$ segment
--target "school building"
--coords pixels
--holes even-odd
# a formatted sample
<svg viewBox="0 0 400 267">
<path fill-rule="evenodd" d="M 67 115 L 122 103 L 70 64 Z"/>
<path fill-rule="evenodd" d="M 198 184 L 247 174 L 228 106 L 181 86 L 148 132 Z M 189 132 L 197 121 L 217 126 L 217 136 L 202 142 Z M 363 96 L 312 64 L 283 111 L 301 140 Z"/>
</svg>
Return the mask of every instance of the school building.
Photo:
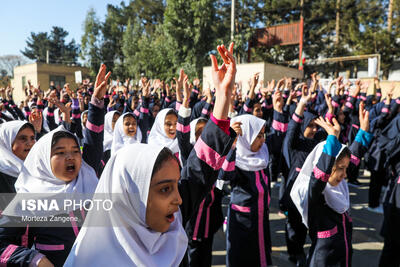
<svg viewBox="0 0 400 267">
<path fill-rule="evenodd" d="M 14 89 L 13 97 L 15 102 L 18 103 L 25 99 L 25 94 L 24 89 L 28 84 L 28 80 L 30 80 L 32 85 L 36 87 L 40 81 L 41 89 L 45 91 L 49 88 L 51 80 L 55 83 L 55 86 L 60 85 L 62 88 L 65 83 L 69 83 L 71 86 L 71 88 L 76 88 L 75 77 L 75 71 L 82 71 L 82 77 L 87 77 L 89 73 L 89 69 L 84 67 L 76 66 L 70 66 L 58 64 L 50 64 L 35 62 L 35 63 L 18 66 L 14 68 L 14 77 L 11 82 L 11 84 Z"/>
</svg>

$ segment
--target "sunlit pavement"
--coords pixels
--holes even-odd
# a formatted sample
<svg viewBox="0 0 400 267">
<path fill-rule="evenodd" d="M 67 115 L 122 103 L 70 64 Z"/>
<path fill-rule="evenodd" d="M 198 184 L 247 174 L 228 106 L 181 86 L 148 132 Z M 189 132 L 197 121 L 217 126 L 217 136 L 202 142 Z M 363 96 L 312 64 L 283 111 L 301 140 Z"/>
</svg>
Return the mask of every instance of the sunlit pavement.
<svg viewBox="0 0 400 267">
<path fill-rule="evenodd" d="M 379 234 L 383 219 L 383 215 L 371 212 L 367 210 L 368 203 L 369 173 L 366 171 L 360 171 L 361 177 L 359 181 L 363 184 L 357 188 L 349 186 L 351 202 L 351 214 L 353 221 L 353 258 L 352 262 L 353 266 L 372 267 L 378 266 L 380 252 L 383 246 L 383 239 Z M 274 266 L 286 266 L 290 267 L 295 265 L 288 260 L 288 255 L 286 251 L 286 247 L 284 231 L 285 219 L 278 215 L 278 194 L 279 188 L 275 186 L 272 190 L 270 221 L 272 240 L 273 262 Z M 225 242 L 225 236 L 221 228 L 215 235 L 213 249 L 213 266 L 218 267 L 225 266 L 226 247 Z M 309 238 L 305 248 L 306 254 L 310 244 Z M 228 200 L 224 198 L 224 213 L 226 210 L 226 205 Z"/>
</svg>

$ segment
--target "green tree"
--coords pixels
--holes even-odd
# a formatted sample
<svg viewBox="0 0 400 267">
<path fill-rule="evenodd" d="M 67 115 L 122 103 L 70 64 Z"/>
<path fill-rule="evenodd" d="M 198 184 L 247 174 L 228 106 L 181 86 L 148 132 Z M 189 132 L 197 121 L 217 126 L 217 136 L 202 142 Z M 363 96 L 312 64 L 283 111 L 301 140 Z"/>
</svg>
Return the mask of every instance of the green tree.
<svg viewBox="0 0 400 267">
<path fill-rule="evenodd" d="M 36 34 L 32 32 L 30 37 L 28 37 L 27 46 L 24 51 L 21 51 L 23 55 L 24 55 L 30 59 L 35 60 L 39 62 L 46 62 L 46 54 L 49 50 L 49 59 L 50 63 L 61 63 L 68 64 L 77 63 L 78 51 L 78 47 L 73 39 L 68 43 L 66 43 L 65 39 L 68 35 L 67 31 L 60 27 L 53 26 L 52 30 L 49 34 L 44 32 L 40 32 Z"/>
<path fill-rule="evenodd" d="M 81 47 L 80 56 L 85 62 L 87 67 L 89 67 L 91 71 L 91 76 L 95 76 L 96 72 L 99 68 L 102 60 L 101 59 L 100 48 L 101 44 L 100 37 L 101 25 L 100 21 L 96 16 L 95 10 L 91 8 L 88 12 L 86 16 L 85 20 L 83 24 L 84 32 L 81 39 Z"/>
</svg>

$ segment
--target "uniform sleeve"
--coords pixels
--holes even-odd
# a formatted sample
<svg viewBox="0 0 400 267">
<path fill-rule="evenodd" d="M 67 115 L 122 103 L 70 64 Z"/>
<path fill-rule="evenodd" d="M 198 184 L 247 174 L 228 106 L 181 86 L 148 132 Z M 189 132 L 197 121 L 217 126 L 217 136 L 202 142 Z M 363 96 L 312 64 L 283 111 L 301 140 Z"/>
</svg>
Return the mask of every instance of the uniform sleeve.
<svg viewBox="0 0 400 267">
<path fill-rule="evenodd" d="M 0 230 L 0 263 L 4 265 L 1 266 L 20 266 L 27 267 L 36 266 L 34 261 L 37 261 L 38 256 L 42 255 L 38 251 L 22 246 L 22 238 L 26 232 L 26 227 L 2 227 Z M 2 217 L 1 221 L 8 220 L 6 217 Z"/>
<path fill-rule="evenodd" d="M 222 165 L 221 169 L 219 170 L 218 179 L 220 179 L 226 181 L 232 181 L 235 177 L 235 166 L 236 152 L 236 148 L 232 147 Z"/>
<path fill-rule="evenodd" d="M 88 116 L 85 130 L 86 132 L 83 148 L 83 158 L 97 173 L 103 153 L 104 125 L 104 114 L 103 107 L 94 105 L 93 101 L 89 103 Z"/>
<path fill-rule="evenodd" d="M 348 176 L 352 171 L 353 169 L 357 168 L 360 163 L 361 159 L 364 155 L 365 153 L 368 149 L 371 142 L 373 138 L 373 134 L 372 134 L 361 129 L 359 129 L 356 136 L 354 141 L 350 146 L 349 148 L 351 152 L 351 156 L 349 168 L 348 166 L 347 171 Z"/>
<path fill-rule="evenodd" d="M 289 122 L 287 132 L 283 142 L 283 147 L 284 155 L 286 162 L 287 165 L 290 169 L 290 163 L 291 161 L 289 152 L 293 149 L 294 145 L 296 142 L 296 137 L 299 136 L 301 124 L 304 118 L 303 116 L 300 116 L 295 113 L 293 113 L 292 118 Z"/>
<path fill-rule="evenodd" d="M 288 115 L 285 113 L 280 113 L 274 110 L 273 120 L 272 125 L 272 131 L 270 135 L 268 136 L 266 141 L 268 145 L 269 151 L 271 153 L 280 153 L 282 148 L 283 141 L 285 137 L 288 127 Z"/>
<path fill-rule="evenodd" d="M 139 109 L 139 119 L 138 124 L 141 130 L 142 134 L 142 138 L 141 142 L 143 143 L 147 143 L 147 134 L 150 129 L 150 122 L 151 120 L 149 110 L 149 98 L 142 97 L 142 104 Z"/>
<path fill-rule="evenodd" d="M 182 106 L 179 111 L 178 114 L 178 120 L 176 129 L 177 131 L 177 137 L 180 153 L 181 159 L 184 167 L 186 164 L 186 162 L 192 149 L 193 149 L 193 145 L 190 144 L 190 122 L 191 110 L 190 108 L 186 108 Z"/>
<path fill-rule="evenodd" d="M 240 115 L 243 114 L 252 114 L 254 104 L 254 100 L 253 100 L 249 98 L 247 98 L 242 108 L 239 113 Z"/>
<path fill-rule="evenodd" d="M 341 144 L 336 137 L 337 136 L 329 135 L 326 140 L 322 153 L 316 165 L 312 171 L 311 178 L 310 176 L 309 193 L 308 197 L 309 199 L 309 214 L 313 210 L 312 208 L 322 201 L 323 195 L 322 193 L 328 181 L 332 171 L 335 161 L 335 159 L 341 148 Z"/>
<path fill-rule="evenodd" d="M 194 147 L 189 156 L 186 166 L 182 169 L 179 187 L 179 191 L 182 198 L 182 204 L 180 208 L 183 216 L 183 226 L 192 217 L 200 204 L 201 201 L 211 189 L 218 176 L 218 173 L 223 164 L 236 136 L 236 134 L 231 128 L 228 136 L 211 118 L 207 123 Z"/>
</svg>

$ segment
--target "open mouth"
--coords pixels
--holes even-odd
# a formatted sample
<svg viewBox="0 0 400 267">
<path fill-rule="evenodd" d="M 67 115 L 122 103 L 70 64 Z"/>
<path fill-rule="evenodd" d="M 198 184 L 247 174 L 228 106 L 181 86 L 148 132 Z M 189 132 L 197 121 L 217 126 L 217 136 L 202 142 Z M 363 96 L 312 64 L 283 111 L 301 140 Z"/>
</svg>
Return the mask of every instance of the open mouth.
<svg viewBox="0 0 400 267">
<path fill-rule="evenodd" d="M 75 165 L 73 164 L 68 164 L 66 168 L 67 172 L 74 172 L 75 170 Z"/>
<path fill-rule="evenodd" d="M 174 221 L 174 215 L 172 214 L 166 216 L 168 222 L 171 223 Z"/>
</svg>

